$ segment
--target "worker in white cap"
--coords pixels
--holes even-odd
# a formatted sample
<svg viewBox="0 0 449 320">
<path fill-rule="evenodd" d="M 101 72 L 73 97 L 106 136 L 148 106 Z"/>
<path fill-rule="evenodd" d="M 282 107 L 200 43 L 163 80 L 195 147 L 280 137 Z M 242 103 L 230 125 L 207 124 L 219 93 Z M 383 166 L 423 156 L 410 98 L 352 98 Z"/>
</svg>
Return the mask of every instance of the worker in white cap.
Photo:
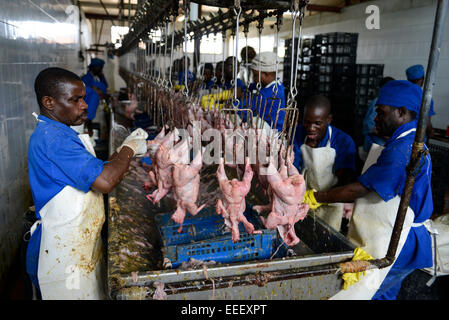
<svg viewBox="0 0 449 320">
<path fill-rule="evenodd" d="M 276 116 L 278 108 L 285 108 L 285 98 L 284 87 L 280 80 L 276 79 L 277 73 L 280 69 L 277 65 L 277 54 L 273 52 L 261 52 L 255 56 L 250 65 L 253 75 L 254 82 L 250 84 L 249 89 L 251 93 L 251 97 L 245 96 L 243 99 L 242 107 L 252 109 L 254 116 L 260 115 L 270 125 L 276 121 Z M 279 112 L 277 123 L 272 126 L 281 132 L 285 115 L 283 112 Z M 257 90 L 259 86 L 261 90 Z"/>
</svg>

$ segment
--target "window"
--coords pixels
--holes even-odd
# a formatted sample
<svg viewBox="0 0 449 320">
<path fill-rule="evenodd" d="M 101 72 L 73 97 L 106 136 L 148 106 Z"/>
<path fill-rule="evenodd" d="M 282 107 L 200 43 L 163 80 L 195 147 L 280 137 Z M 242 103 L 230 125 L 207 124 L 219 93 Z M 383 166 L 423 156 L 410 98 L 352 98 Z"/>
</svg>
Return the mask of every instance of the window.
<svg viewBox="0 0 449 320">
<path fill-rule="evenodd" d="M 111 26 L 111 42 L 115 44 L 115 48 L 119 48 L 121 45 L 121 41 L 123 37 L 123 36 L 129 32 L 129 28 L 125 26 Z"/>
<path fill-rule="evenodd" d="M 200 49 L 201 54 L 222 54 L 222 34 L 218 32 L 216 36 L 215 37 L 212 33 L 208 35 L 210 36 L 205 35 L 201 38 Z M 187 42 L 187 52 L 189 53 L 193 53 L 194 51 L 194 40 L 192 40 Z M 183 53 L 184 51 L 184 43 L 183 45 Z"/>
</svg>

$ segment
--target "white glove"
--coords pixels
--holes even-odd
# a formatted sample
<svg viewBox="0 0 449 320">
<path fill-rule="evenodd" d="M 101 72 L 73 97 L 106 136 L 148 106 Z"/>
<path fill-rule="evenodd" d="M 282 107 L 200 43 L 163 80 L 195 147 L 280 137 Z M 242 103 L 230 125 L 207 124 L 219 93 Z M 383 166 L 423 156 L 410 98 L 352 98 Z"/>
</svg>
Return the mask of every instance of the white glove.
<svg viewBox="0 0 449 320">
<path fill-rule="evenodd" d="M 120 152 L 123 146 L 126 146 L 132 149 L 134 153 L 134 156 L 138 157 L 142 157 L 147 151 L 147 144 L 146 140 L 148 136 L 147 132 L 140 128 L 134 130 L 124 141 L 121 146 L 117 148 L 117 152 Z"/>
</svg>

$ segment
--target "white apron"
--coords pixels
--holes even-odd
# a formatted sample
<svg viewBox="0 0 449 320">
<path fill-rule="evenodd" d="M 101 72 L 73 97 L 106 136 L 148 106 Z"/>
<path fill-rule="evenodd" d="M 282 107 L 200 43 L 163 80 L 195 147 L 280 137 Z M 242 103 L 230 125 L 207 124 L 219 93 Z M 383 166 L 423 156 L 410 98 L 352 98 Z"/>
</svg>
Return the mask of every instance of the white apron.
<svg viewBox="0 0 449 320">
<path fill-rule="evenodd" d="M 37 221 L 31 229 L 31 235 L 39 224 L 41 224 L 42 232 L 38 265 L 38 278 L 42 299 L 66 300 L 106 299 L 105 282 L 103 278 L 105 274 L 105 266 L 103 256 L 103 248 L 100 233 L 105 220 L 105 213 L 102 193 L 91 191 L 85 193 L 70 186 L 66 186 L 45 205 L 40 211 L 41 220 Z M 95 156 L 88 134 L 80 134 L 78 136 L 88 151 Z"/>
<path fill-rule="evenodd" d="M 376 192 L 372 191 L 365 196 L 356 200 L 352 218 L 349 224 L 348 235 L 348 239 L 371 255 L 375 259 L 380 259 L 385 257 L 387 252 L 401 198 L 399 195 L 387 202 L 383 201 Z M 354 299 L 359 300 L 368 300 L 372 298 L 382 283 L 393 264 L 388 267 L 380 269 L 368 270 L 361 280 L 347 288 L 347 290 L 342 290 L 329 299 L 346 300 Z M 399 256 L 410 230 L 411 226 L 419 226 L 422 224 L 414 224 L 414 213 L 412 209 L 408 207 L 396 253 L 395 258 Z M 384 147 L 373 143 L 363 169 L 362 174 L 373 164 L 376 163 L 379 156 Z M 395 139 L 399 139 L 417 130 L 415 128 L 405 132 Z"/>
<path fill-rule="evenodd" d="M 332 188 L 338 181 L 337 177 L 333 173 L 333 168 L 336 156 L 336 150 L 330 147 L 330 143 L 332 134 L 332 129 L 329 125 L 329 137 L 325 147 L 317 148 L 309 147 L 306 143 L 307 136 L 301 148 L 301 153 L 304 164 L 304 168 L 302 171 L 306 184 L 306 189 L 314 189 L 318 191 L 326 191 Z M 340 231 L 344 205 L 343 203 L 331 203 L 333 204 L 323 205 L 311 212 L 325 221 L 330 226 L 337 231 Z"/>
</svg>

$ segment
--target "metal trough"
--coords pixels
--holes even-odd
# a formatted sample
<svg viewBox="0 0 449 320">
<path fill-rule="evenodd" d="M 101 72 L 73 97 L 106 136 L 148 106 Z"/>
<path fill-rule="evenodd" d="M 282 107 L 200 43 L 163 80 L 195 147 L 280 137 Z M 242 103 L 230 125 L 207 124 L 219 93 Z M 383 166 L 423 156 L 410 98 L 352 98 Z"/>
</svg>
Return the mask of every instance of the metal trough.
<svg viewBox="0 0 449 320">
<path fill-rule="evenodd" d="M 294 249 L 295 256 L 270 260 L 258 260 L 229 264 L 219 264 L 196 270 L 163 270 L 162 265 L 161 242 L 154 218 L 156 214 L 171 211 L 175 204 L 169 197 L 164 198 L 159 206 L 154 206 L 145 198 L 145 194 L 138 179 L 139 169 L 133 165 L 121 183 L 109 196 L 108 221 L 108 291 L 111 299 L 151 299 L 156 289 L 154 282 L 163 282 L 167 299 L 272 299 L 327 299 L 343 288 L 341 278 L 334 264 L 351 260 L 355 246 L 320 219 L 311 215 L 295 226 L 296 232 L 301 241 Z M 111 131 L 111 151 L 119 145 L 126 133 L 117 134 L 121 130 Z M 204 185 L 203 198 L 209 196 L 207 191 L 217 189 L 212 185 Z M 215 170 L 203 174 L 215 177 Z"/>
</svg>

